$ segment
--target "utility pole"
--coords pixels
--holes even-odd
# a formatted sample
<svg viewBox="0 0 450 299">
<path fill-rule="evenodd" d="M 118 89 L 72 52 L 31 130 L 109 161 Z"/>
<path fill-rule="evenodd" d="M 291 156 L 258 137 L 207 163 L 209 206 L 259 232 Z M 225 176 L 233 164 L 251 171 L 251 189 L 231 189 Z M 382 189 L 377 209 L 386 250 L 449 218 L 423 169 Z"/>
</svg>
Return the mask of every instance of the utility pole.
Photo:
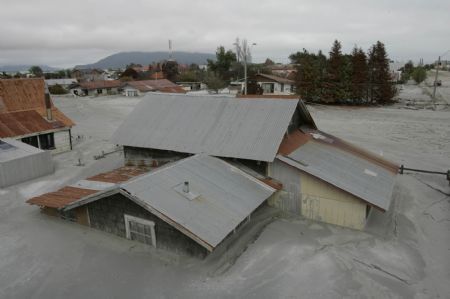
<svg viewBox="0 0 450 299">
<path fill-rule="evenodd" d="M 436 70 L 434 84 L 433 93 L 434 105 L 435 107 L 434 107 L 436 110 L 435 100 L 436 89 L 437 85 L 438 73 L 440 63 L 441 55 L 440 57 L 439 55 L 438 60 L 436 67 Z"/>
<path fill-rule="evenodd" d="M 247 78 L 247 63 L 250 62 L 249 59 L 251 56 L 249 47 L 246 39 L 242 39 L 242 45 L 238 43 L 240 39 L 236 38 L 236 43 L 232 44 L 235 45 L 238 59 L 238 62 L 240 57 L 244 64 L 244 81 L 245 79 L 244 87 L 244 95 L 247 95 L 247 85 L 248 81 Z M 256 45 L 256 43 L 252 43 L 252 46 Z"/>
</svg>

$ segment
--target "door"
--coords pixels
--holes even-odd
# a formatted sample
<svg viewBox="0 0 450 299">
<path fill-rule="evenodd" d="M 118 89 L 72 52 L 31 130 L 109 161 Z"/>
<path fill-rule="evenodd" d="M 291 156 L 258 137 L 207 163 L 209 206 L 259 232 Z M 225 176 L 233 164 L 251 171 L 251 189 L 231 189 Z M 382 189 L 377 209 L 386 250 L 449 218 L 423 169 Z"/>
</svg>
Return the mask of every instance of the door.
<svg viewBox="0 0 450 299">
<path fill-rule="evenodd" d="M 128 215 L 124 215 L 125 220 L 126 236 L 128 239 L 137 241 L 151 246 L 156 247 L 156 239 L 154 226 L 155 226 L 154 222 L 144 219 Z"/>
</svg>

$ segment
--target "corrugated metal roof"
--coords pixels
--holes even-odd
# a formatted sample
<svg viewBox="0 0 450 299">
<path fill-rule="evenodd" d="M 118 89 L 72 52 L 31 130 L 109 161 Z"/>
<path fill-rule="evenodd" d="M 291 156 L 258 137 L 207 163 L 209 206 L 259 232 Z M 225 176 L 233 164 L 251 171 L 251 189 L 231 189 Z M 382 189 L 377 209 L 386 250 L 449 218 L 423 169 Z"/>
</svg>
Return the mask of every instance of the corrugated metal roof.
<svg viewBox="0 0 450 299">
<path fill-rule="evenodd" d="M 62 79 L 49 79 L 45 80 L 45 81 L 48 86 L 59 85 L 70 85 L 78 82 L 77 81 L 77 80 L 73 78 L 64 78 Z"/>
<path fill-rule="evenodd" d="M 361 157 L 351 152 L 346 151 L 335 146 L 313 140 L 309 140 L 287 156 L 287 157 L 279 155 L 277 158 L 284 162 L 293 166 L 329 183 L 383 210 L 387 210 L 390 205 L 392 193 L 395 182 L 395 177 L 396 173 L 389 170 L 382 166 Z"/>
<path fill-rule="evenodd" d="M 84 89 L 93 90 L 91 89 L 108 88 L 117 88 L 121 86 L 121 81 L 117 80 L 98 80 L 96 81 L 91 81 L 83 82 L 79 83 L 80 87 Z"/>
<path fill-rule="evenodd" d="M 85 180 L 82 180 L 73 185 L 64 187 L 54 192 L 50 192 L 30 199 L 26 203 L 42 206 L 53 208 L 63 208 L 70 204 L 86 197 L 103 191 L 114 186 L 102 184 L 103 183 L 111 183 L 114 185 L 127 181 L 146 172 L 144 169 L 136 167 L 130 167 L 126 166 L 111 171 L 93 176 Z M 85 181 L 91 181 L 90 185 Z"/>
<path fill-rule="evenodd" d="M 5 132 L 13 132 L 17 130 L 22 131 L 18 126 L 24 126 L 33 132 L 44 131 L 39 129 L 32 129 L 32 123 L 36 121 L 36 126 L 41 127 L 46 120 L 43 118 L 46 116 L 45 97 L 45 83 L 43 79 L 38 78 L 36 79 L 10 79 L 0 80 L 0 116 L 4 117 L 0 122 L 6 127 L 0 136 L 3 137 L 10 137 L 24 134 L 4 133 Z M 52 112 L 54 121 L 48 123 L 53 126 L 52 129 L 63 127 L 70 127 L 74 125 L 72 121 L 54 106 L 51 101 Z M 15 118 L 16 123 L 13 125 L 7 125 L 12 119 L 5 119 L 9 117 Z M 3 115 L 6 113 L 13 113 L 22 112 L 26 114 L 22 115 L 16 114 L 14 115 Z M 31 111 L 35 111 L 41 116 L 41 120 L 37 120 L 37 116 Z"/>
<path fill-rule="evenodd" d="M 271 80 L 279 83 L 288 84 L 294 84 L 295 82 L 286 78 L 281 77 L 272 75 L 259 73 L 255 77 L 258 82 L 260 81 L 264 81 L 264 79 L 265 79 Z"/>
<path fill-rule="evenodd" d="M 155 210 L 163 215 L 214 248 L 248 216 L 269 197 L 275 192 L 273 188 L 244 173 L 244 172 L 220 159 L 204 155 L 195 155 L 121 185 L 121 188 L 150 209 Z M 190 193 L 194 199 L 190 199 L 179 190 L 185 181 L 189 182 Z"/>
<path fill-rule="evenodd" d="M 273 161 L 284 134 L 299 102 L 292 100 L 262 99 L 240 99 L 225 97 L 160 95 L 149 95 L 141 101 L 112 137 L 112 141 L 117 144 L 145 148 L 151 148 L 189 153 L 205 153 L 209 155 L 227 157 L 266 161 Z"/>
<path fill-rule="evenodd" d="M 40 132 L 48 131 L 60 128 L 64 128 L 66 126 L 64 124 L 58 121 L 54 121 L 50 122 L 45 119 L 35 110 L 30 110 L 26 111 L 23 111 L 7 113 L 0 113 L 0 138 L 11 137 L 27 135 Z"/>
<path fill-rule="evenodd" d="M 134 81 L 130 81 L 125 84 L 132 86 L 142 92 L 155 91 L 175 93 L 186 93 L 186 91 L 180 86 L 166 79 L 159 79 L 157 80 L 150 80 Z"/>
</svg>

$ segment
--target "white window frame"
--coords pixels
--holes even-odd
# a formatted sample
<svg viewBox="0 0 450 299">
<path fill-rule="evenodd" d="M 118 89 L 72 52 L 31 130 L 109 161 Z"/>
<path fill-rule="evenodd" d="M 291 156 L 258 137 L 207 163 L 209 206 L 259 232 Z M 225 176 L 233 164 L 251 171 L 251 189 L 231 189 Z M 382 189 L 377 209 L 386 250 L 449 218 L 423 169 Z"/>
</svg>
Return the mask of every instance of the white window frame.
<svg viewBox="0 0 450 299">
<path fill-rule="evenodd" d="M 126 238 L 131 240 L 130 223 L 128 222 L 132 221 L 148 226 L 150 226 L 151 230 L 151 236 L 152 246 L 156 248 L 156 238 L 155 231 L 154 226 L 155 228 L 155 223 L 152 221 L 136 217 L 130 215 L 124 214 L 125 225 L 126 233 Z"/>
</svg>

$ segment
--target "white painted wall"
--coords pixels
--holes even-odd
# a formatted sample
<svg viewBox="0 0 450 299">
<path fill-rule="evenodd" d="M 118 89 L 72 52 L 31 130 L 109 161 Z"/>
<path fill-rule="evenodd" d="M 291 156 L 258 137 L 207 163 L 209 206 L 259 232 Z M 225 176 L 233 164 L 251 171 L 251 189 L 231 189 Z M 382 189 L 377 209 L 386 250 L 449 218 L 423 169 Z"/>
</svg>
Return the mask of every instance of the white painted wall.
<svg viewBox="0 0 450 299">
<path fill-rule="evenodd" d="M 69 151 L 71 150 L 70 145 L 70 132 L 69 130 L 65 130 L 63 131 L 59 131 L 54 133 L 55 149 L 51 151 L 54 154 Z"/>
</svg>

